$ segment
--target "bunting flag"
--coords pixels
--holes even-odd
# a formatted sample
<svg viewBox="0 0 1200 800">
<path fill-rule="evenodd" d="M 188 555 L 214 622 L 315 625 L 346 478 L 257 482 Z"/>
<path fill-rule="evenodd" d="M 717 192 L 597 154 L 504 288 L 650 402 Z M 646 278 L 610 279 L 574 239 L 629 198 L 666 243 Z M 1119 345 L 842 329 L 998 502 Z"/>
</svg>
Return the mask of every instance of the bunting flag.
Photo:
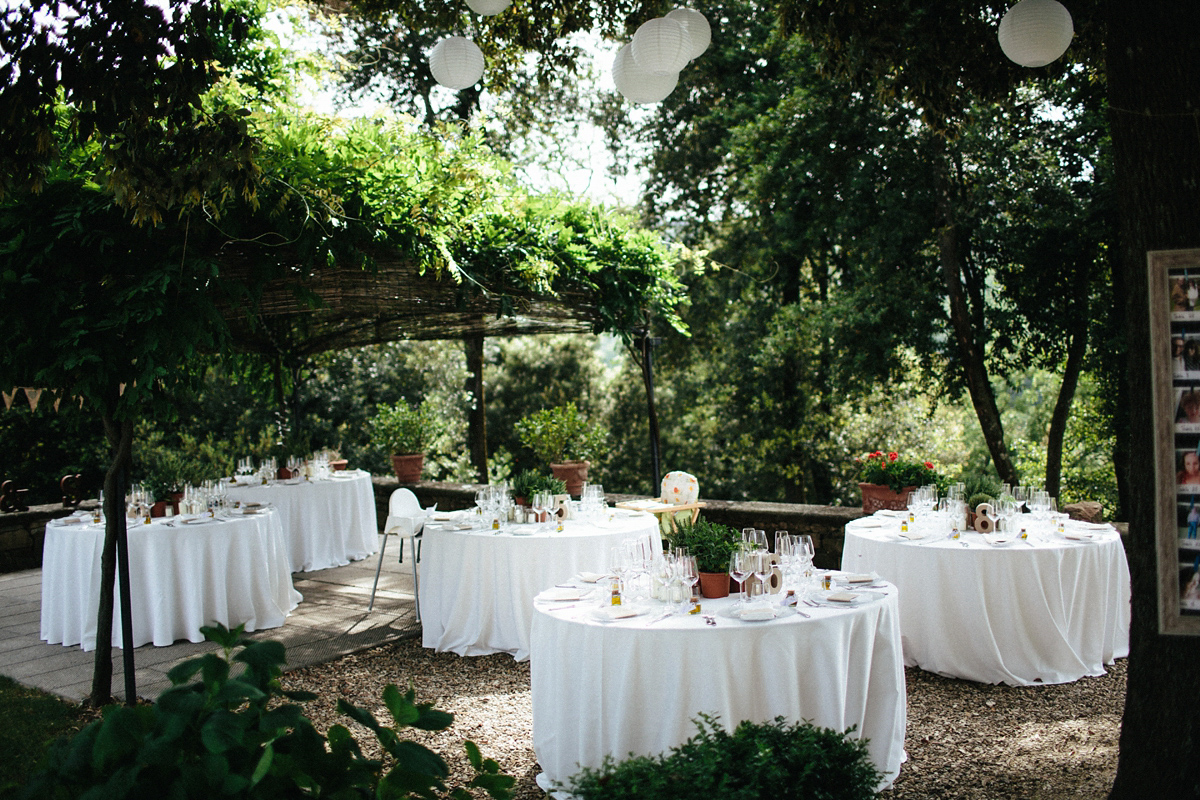
<svg viewBox="0 0 1200 800">
<path fill-rule="evenodd" d="M 52 393 L 55 397 L 53 405 L 54 411 L 57 413 L 59 409 L 62 397 L 56 389 Z"/>
<path fill-rule="evenodd" d="M 119 383 L 119 396 L 123 396 L 124 392 L 126 388 L 126 384 L 125 383 L 121 383 L 120 385 Z"/>
<path fill-rule="evenodd" d="M 25 387 L 25 391 L 30 405 L 31 411 L 36 411 L 39 400 L 43 390 L 38 388 Z"/>
<path fill-rule="evenodd" d="M 6 410 L 10 410 L 16 395 L 17 387 L 14 387 L 11 393 L 0 391 L 0 394 L 3 398 Z"/>
</svg>

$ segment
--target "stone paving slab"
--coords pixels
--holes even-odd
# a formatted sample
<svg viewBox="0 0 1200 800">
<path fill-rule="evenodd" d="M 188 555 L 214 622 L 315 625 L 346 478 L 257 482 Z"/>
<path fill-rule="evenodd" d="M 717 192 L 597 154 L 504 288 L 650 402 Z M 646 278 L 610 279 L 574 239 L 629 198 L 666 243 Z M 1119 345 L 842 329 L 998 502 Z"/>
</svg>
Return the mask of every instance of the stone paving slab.
<svg viewBox="0 0 1200 800">
<path fill-rule="evenodd" d="M 407 551 L 403 565 L 398 562 L 397 541 L 388 542 L 373 611 L 367 612 L 378 555 L 341 567 L 293 575 L 293 583 L 305 598 L 281 627 L 253 633 L 248 637 L 276 639 L 287 645 L 288 670 L 319 663 L 420 632 L 415 619 L 412 568 Z M 41 569 L 32 569 L 0 575 L 0 673 L 28 686 L 51 692 L 78 703 L 90 693 L 95 652 L 40 641 L 40 609 Z M 170 684 L 165 674 L 177 663 L 217 649 L 214 644 L 181 641 L 166 647 L 144 646 L 134 649 L 137 695 L 152 699 Z M 113 648 L 113 690 L 118 699 L 124 700 L 124 668 L 121 648 Z"/>
</svg>

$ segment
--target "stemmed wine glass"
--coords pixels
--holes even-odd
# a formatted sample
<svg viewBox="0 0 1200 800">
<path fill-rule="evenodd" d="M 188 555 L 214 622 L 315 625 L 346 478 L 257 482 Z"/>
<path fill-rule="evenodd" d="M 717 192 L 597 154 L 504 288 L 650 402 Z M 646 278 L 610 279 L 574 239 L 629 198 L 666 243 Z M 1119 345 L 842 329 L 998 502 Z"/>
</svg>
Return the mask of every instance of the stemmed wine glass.
<svg viewBox="0 0 1200 800">
<path fill-rule="evenodd" d="M 1020 485 L 1013 488 L 1013 499 L 1016 505 L 1016 513 L 1022 513 L 1029 500 L 1030 492 L 1030 487 L 1026 485 Z"/>
<path fill-rule="evenodd" d="M 806 583 L 811 575 L 813 559 L 815 555 L 815 548 L 811 536 L 806 534 L 797 536 L 795 547 L 797 555 L 800 560 L 800 566 L 802 570 L 802 576 Z"/>
<path fill-rule="evenodd" d="M 699 573 L 695 555 L 680 556 L 678 562 L 678 574 L 683 587 L 682 611 L 687 611 L 692 605 L 696 585 L 699 581 Z"/>
<path fill-rule="evenodd" d="M 739 604 L 745 604 L 744 583 L 751 574 L 750 551 L 743 547 L 739 547 L 730 556 L 728 574 L 738 584 Z"/>
<path fill-rule="evenodd" d="M 757 599 L 766 600 L 767 590 L 767 579 L 770 575 L 772 566 L 769 553 L 764 550 L 756 550 L 751 559 L 751 565 L 753 570 L 753 574 L 757 581 L 759 595 Z"/>
</svg>

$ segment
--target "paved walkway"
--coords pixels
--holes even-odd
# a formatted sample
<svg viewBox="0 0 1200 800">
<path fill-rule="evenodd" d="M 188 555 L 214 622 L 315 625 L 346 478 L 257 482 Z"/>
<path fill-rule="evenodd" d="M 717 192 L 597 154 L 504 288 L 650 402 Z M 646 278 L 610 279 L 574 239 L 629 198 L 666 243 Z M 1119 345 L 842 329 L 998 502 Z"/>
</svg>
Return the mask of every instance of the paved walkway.
<svg viewBox="0 0 1200 800">
<path fill-rule="evenodd" d="M 398 562 L 397 538 L 393 537 L 388 546 L 373 611 L 367 611 L 378 555 L 341 567 L 292 575 L 294 585 L 304 598 L 282 627 L 259 632 L 252 636 L 279 640 L 286 645 L 289 669 L 325 662 L 350 653 L 417 633 L 410 557 L 406 551 L 404 564 Z M 40 640 L 41 569 L 34 569 L 0 575 L 0 673 L 25 685 L 49 691 L 79 703 L 90 693 L 95 652 L 84 652 L 77 646 L 50 645 Z M 213 644 L 182 641 L 167 647 L 143 646 L 135 649 L 137 695 L 152 699 L 170 685 L 165 673 L 179 662 L 217 648 Z M 124 700 L 124 674 L 121 648 L 113 648 L 113 694 Z"/>
</svg>

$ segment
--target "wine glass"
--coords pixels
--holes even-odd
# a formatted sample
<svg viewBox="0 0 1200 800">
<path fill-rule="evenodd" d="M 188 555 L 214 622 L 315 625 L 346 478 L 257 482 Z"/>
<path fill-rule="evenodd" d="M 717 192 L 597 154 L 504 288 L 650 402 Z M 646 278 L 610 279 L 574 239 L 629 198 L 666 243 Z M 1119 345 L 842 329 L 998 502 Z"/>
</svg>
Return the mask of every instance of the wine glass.
<svg viewBox="0 0 1200 800">
<path fill-rule="evenodd" d="M 1013 498 L 1016 505 L 1016 509 L 1017 513 L 1021 513 L 1024 509 L 1029 500 L 1030 487 L 1026 485 L 1020 485 L 1013 488 Z"/>
<path fill-rule="evenodd" d="M 738 584 L 739 604 L 745 604 L 744 583 L 750 575 L 749 549 L 739 548 L 730 555 L 728 571 L 729 576 Z"/>
<path fill-rule="evenodd" d="M 680 557 L 678 572 L 683 588 L 683 612 L 692 607 L 695 594 L 695 588 L 699 580 L 699 574 L 696 557 L 690 555 Z"/>
<path fill-rule="evenodd" d="M 797 537 L 796 544 L 796 548 L 803 574 L 806 584 L 811 575 L 815 550 L 811 535 L 804 534 Z"/>
<path fill-rule="evenodd" d="M 758 593 L 758 599 L 765 601 L 767 598 L 767 578 L 771 575 L 772 565 L 769 553 L 764 550 L 756 550 L 751 557 L 751 565 L 754 577 L 757 579 Z"/>
</svg>

